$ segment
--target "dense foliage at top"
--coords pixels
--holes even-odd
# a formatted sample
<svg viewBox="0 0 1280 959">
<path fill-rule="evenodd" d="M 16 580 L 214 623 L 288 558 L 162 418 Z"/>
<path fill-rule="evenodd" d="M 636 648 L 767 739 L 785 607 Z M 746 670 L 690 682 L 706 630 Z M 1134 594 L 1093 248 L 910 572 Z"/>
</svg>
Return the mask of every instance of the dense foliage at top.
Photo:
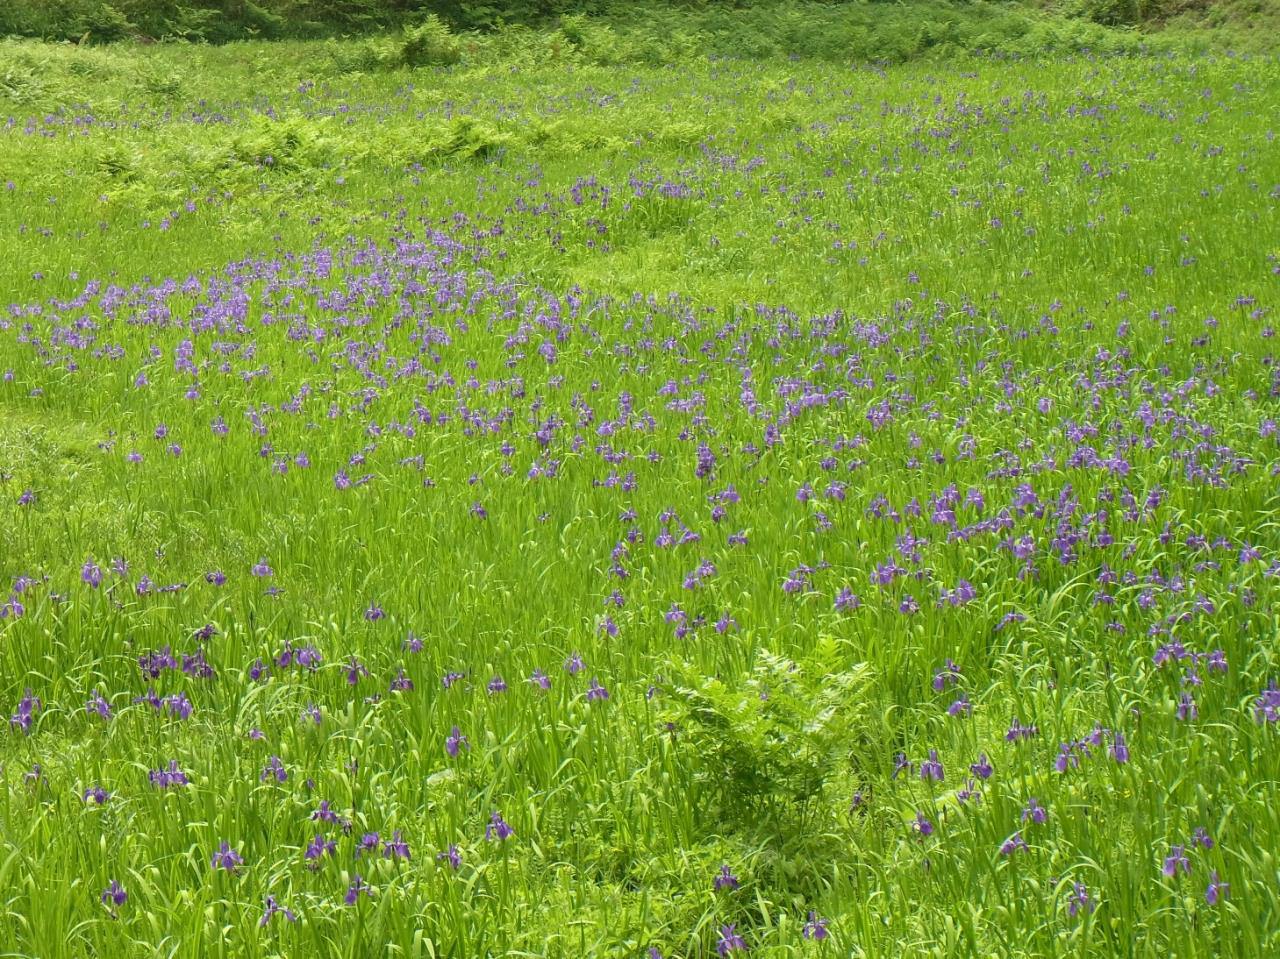
<svg viewBox="0 0 1280 959">
<path fill-rule="evenodd" d="M 656 32 L 693 25 L 695 29 L 745 39 L 765 28 L 779 11 L 793 13 L 807 6 L 790 0 L 690 0 L 686 3 L 657 0 L 641 4 L 612 0 L 6 0 L 0 7 L 0 35 L 103 42 L 133 37 L 218 42 L 255 38 L 314 38 L 399 28 L 435 15 L 455 29 L 489 31 L 509 24 L 541 25 L 571 14 L 622 22 L 642 22 Z M 1234 46 L 1254 47 L 1266 42 L 1267 29 L 1280 25 L 1280 7 L 1275 0 L 1056 0 L 1044 4 L 1006 3 L 1001 13 L 1034 23 L 1041 8 L 1063 19 L 1114 26 L 1177 24 L 1224 28 Z M 894 6 L 907 13 L 917 26 L 936 27 L 937 21 L 973 19 L 971 4 L 961 2 L 942 14 L 928 4 L 893 4 L 862 0 L 807 5 L 844 9 L 844 14 L 881 17 Z"/>
</svg>

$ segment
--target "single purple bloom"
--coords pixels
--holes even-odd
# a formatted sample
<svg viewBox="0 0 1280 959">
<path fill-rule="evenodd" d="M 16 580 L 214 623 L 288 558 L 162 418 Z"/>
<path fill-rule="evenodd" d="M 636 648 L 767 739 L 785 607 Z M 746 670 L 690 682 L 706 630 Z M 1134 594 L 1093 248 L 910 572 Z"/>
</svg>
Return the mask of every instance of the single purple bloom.
<svg viewBox="0 0 1280 959">
<path fill-rule="evenodd" d="M 1260 723 L 1274 723 L 1280 720 L 1280 687 L 1273 681 L 1259 696 L 1255 702 L 1255 720 Z"/>
<path fill-rule="evenodd" d="M 931 749 L 927 760 L 921 762 L 919 768 L 919 776 L 921 780 L 926 780 L 943 781 L 945 777 L 943 767 L 938 758 L 937 751 Z"/>
<path fill-rule="evenodd" d="M 514 831 L 510 825 L 504 820 L 499 812 L 496 811 L 491 814 L 491 822 L 485 827 L 485 840 L 496 839 L 500 841 L 504 841 L 513 835 Z"/>
<path fill-rule="evenodd" d="M 319 860 L 326 855 L 333 856 L 336 852 L 336 841 L 328 839 L 321 834 L 316 834 L 307 846 L 304 852 L 304 858 L 309 868 L 314 870 L 319 868 Z"/>
<path fill-rule="evenodd" d="M 310 645 L 306 645 L 296 650 L 295 659 L 297 665 L 315 671 L 324 660 L 320 652 L 315 646 Z"/>
<path fill-rule="evenodd" d="M 112 879 L 107 887 L 100 895 L 100 901 L 109 907 L 118 907 L 122 906 L 127 902 L 128 896 L 126 891 L 117 880 Z"/>
<path fill-rule="evenodd" d="M 279 756 L 271 756 L 269 762 L 263 769 L 260 775 L 260 781 L 265 782 L 273 778 L 280 783 L 286 782 L 288 778 L 288 773 Z"/>
<path fill-rule="evenodd" d="M 1092 899 L 1083 883 L 1073 883 L 1073 889 L 1068 900 L 1068 912 L 1070 917 L 1074 918 L 1080 912 L 1092 913 L 1097 905 Z"/>
<path fill-rule="evenodd" d="M 257 563 L 252 566 L 251 571 L 254 576 L 262 578 L 273 576 L 273 570 L 268 564 L 266 558 L 261 558 Z"/>
<path fill-rule="evenodd" d="M 977 762 L 970 766 L 970 772 L 976 777 L 984 780 L 988 779 L 992 775 L 994 770 L 985 753 L 981 753 Z"/>
<path fill-rule="evenodd" d="M 720 931 L 720 937 L 716 948 L 719 955 L 723 957 L 735 951 L 746 951 L 747 947 L 744 940 L 735 930 L 736 924 L 729 924 L 722 927 Z"/>
<path fill-rule="evenodd" d="M 1110 749 L 1110 753 L 1112 757 L 1117 764 L 1124 764 L 1128 762 L 1130 757 L 1129 751 L 1126 740 L 1122 733 L 1116 732 L 1113 736 L 1113 740 Z"/>
<path fill-rule="evenodd" d="M 358 859 L 365 852 L 376 852 L 381 842 L 381 838 L 377 832 L 371 832 L 363 835 L 357 843 L 355 852 Z"/>
<path fill-rule="evenodd" d="M 948 715 L 952 717 L 967 716 L 972 714 L 972 705 L 966 695 L 962 694 L 950 704 L 947 710 Z"/>
<path fill-rule="evenodd" d="M 384 841 L 383 846 L 383 858 L 396 858 L 411 859 L 410 851 L 407 843 L 403 840 L 401 830 L 394 831 L 392 839 Z"/>
<path fill-rule="evenodd" d="M 924 816 L 923 812 L 918 812 L 912 827 L 922 836 L 926 837 L 930 835 L 934 832 L 934 825 Z"/>
<path fill-rule="evenodd" d="M 834 602 L 834 609 L 841 612 L 851 612 L 857 610 L 861 605 L 861 599 L 848 587 L 844 587 L 837 595 Z"/>
<path fill-rule="evenodd" d="M 719 874 L 714 877 L 713 882 L 713 887 L 717 892 L 726 889 L 733 890 L 739 888 L 739 880 L 731 872 L 728 864 L 723 864 L 720 868 Z"/>
<path fill-rule="evenodd" d="M 999 850 L 1001 855 L 1006 856 L 1010 855 L 1018 850 L 1026 850 L 1028 847 L 1020 832 L 1014 834 L 1003 842 Z"/>
<path fill-rule="evenodd" d="M 292 911 L 278 903 L 274 896 L 268 895 L 265 901 L 265 910 L 263 915 L 260 919 L 258 925 L 262 927 L 266 926 L 276 914 L 283 914 L 285 918 L 288 922 L 297 922 L 297 917 Z"/>
<path fill-rule="evenodd" d="M 802 930 L 802 936 L 806 939 L 819 941 L 828 938 L 829 934 L 827 927 L 828 923 L 827 919 L 818 917 L 815 911 L 811 910 L 808 915 L 808 920 L 805 924 Z"/>
<path fill-rule="evenodd" d="M 1185 847 L 1181 845 L 1173 845 L 1170 854 L 1164 861 L 1162 871 L 1166 877 L 1175 878 L 1180 870 L 1189 874 L 1191 868 L 1189 860 L 1185 853 Z"/>
<path fill-rule="evenodd" d="M 1047 816 L 1047 810 L 1040 806 L 1037 799 L 1031 798 L 1022 812 L 1022 821 L 1025 822 L 1029 820 L 1037 824 L 1046 822 Z"/>
<path fill-rule="evenodd" d="M 488 692 L 492 695 L 501 693 L 507 690 L 507 685 L 501 676 L 494 676 L 487 685 Z"/>
<path fill-rule="evenodd" d="M 212 868 L 225 870 L 234 873 L 243 863 L 243 859 L 239 853 L 231 848 L 228 842 L 223 840 L 212 858 Z"/>
<path fill-rule="evenodd" d="M 465 746 L 469 751 L 470 747 L 467 736 L 463 735 L 458 727 L 454 726 L 451 731 L 450 736 L 446 739 L 445 748 L 449 756 L 454 757 L 458 755 L 461 748 Z"/>
<path fill-rule="evenodd" d="M 447 861 L 452 869 L 456 870 L 460 868 L 462 859 L 459 849 L 456 845 L 452 844 L 445 850 L 438 852 L 436 857 L 437 861 Z"/>
<path fill-rule="evenodd" d="M 97 805 L 102 805 L 106 803 L 111 794 L 106 790 L 100 786 L 95 786 L 84 790 L 83 798 L 86 803 L 92 802 Z"/>
<path fill-rule="evenodd" d="M 593 676 L 586 694 L 587 702 L 606 700 L 610 697 L 606 688 L 599 684 L 597 679 Z"/>
<path fill-rule="evenodd" d="M 349 906 L 354 906 L 362 894 L 369 898 L 371 888 L 363 879 L 360 875 L 355 875 L 344 897 L 345 904 Z"/>
<path fill-rule="evenodd" d="M 1216 906 L 1221 899 L 1224 899 L 1229 891 L 1229 884 L 1221 882 L 1217 871 L 1211 872 L 1211 879 L 1206 889 L 1205 895 L 1205 899 L 1208 905 L 1212 906 Z"/>
<path fill-rule="evenodd" d="M 369 677 L 369 670 L 363 665 L 359 661 L 355 656 L 350 657 L 346 677 L 348 685 L 355 686 L 362 677 Z"/>
<path fill-rule="evenodd" d="M 339 817 L 336 812 L 332 809 L 329 800 L 321 800 L 317 809 L 310 816 L 311 821 L 337 822 Z"/>
</svg>

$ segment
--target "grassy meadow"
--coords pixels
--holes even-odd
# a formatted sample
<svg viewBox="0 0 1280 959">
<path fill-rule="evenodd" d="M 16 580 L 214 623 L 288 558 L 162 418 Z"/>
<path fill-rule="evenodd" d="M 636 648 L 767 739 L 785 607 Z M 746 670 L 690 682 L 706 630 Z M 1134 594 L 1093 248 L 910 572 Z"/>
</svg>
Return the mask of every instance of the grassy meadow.
<svg viewBox="0 0 1280 959">
<path fill-rule="evenodd" d="M 1280 302 L 1280 60 L 1268 54 L 976 5 L 776 10 L 753 47 L 695 19 L 655 32 L 571 16 L 558 28 L 455 35 L 438 22 L 375 39 L 102 46 L 0 42 L 0 710 L 0 956 L 1009 956 L 1258 957 L 1280 953 L 1280 373 L 1274 336 Z"/>
</svg>

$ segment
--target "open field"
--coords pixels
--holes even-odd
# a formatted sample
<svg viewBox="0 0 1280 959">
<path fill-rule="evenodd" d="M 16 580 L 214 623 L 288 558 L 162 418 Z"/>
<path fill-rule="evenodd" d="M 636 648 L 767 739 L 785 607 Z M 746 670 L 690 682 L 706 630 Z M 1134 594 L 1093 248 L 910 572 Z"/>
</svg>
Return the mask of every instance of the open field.
<svg viewBox="0 0 1280 959">
<path fill-rule="evenodd" d="M 686 55 L 672 68 L 581 19 L 556 34 L 511 31 L 474 50 L 439 29 L 406 55 L 398 40 L 88 49 L 0 42 L 0 710 L 0 955 L 225 956 L 1261 956 L 1280 953 L 1280 373 L 1274 336 L 1280 287 L 1280 59 L 1116 46 L 1122 57 L 1040 38 L 1044 56 L 951 56 L 872 66 L 825 57 Z"/>
</svg>

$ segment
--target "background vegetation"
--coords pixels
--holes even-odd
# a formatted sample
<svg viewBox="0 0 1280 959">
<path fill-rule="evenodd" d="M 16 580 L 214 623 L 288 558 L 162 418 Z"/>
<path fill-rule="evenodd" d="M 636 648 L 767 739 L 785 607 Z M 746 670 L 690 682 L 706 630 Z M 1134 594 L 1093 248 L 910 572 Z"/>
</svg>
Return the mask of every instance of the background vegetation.
<svg viewBox="0 0 1280 959">
<path fill-rule="evenodd" d="M 1027 0 L 993 5 L 958 2 L 950 5 L 882 2 L 797 2 L 793 0 L 758 0 L 627 3 L 616 0 L 7 0 L 0 8 L 0 35 L 99 43 L 130 38 L 182 40 L 219 43 L 243 39 L 320 38 L 398 29 L 437 15 L 454 30 L 490 32 L 514 25 L 542 27 L 568 17 L 586 16 L 624 32 L 643 31 L 660 39 L 675 31 L 700 38 L 710 49 L 755 50 L 761 34 L 776 38 L 781 26 L 795 52 L 808 55 L 825 53 L 849 38 L 849 31 L 868 31 L 887 40 L 881 49 L 872 44 L 870 55 L 892 59 L 902 56 L 914 32 L 961 29 L 979 19 L 997 19 L 1029 27 L 1046 16 L 1067 22 L 1138 28 L 1150 33 L 1173 25 L 1180 34 L 1208 33 L 1219 45 L 1258 50 L 1275 41 L 1280 15 L 1278 0 Z M 811 46 L 786 25 L 801 21 L 824 28 L 811 36 L 824 41 Z M 868 53 L 866 41 L 852 47 L 855 57 Z"/>
<path fill-rule="evenodd" d="M 1277 359 L 1280 62 L 1227 6 L 1225 28 L 1147 31 L 1020 5 L 933 3 L 618 9 L 499 26 L 414 12 L 379 31 L 357 18 L 305 27 L 321 37 L 208 43 L 0 41 L 0 954 L 54 957 L 476 955 L 711 957 L 743 948 L 758 956 L 1262 957 L 1280 951 L 1280 498 L 1280 377 Z M 177 8 L 155 34 L 233 40 L 246 28 L 288 34 L 303 7 L 243 8 L 224 19 Z M 85 8 L 131 36 L 148 9 Z"/>
</svg>

